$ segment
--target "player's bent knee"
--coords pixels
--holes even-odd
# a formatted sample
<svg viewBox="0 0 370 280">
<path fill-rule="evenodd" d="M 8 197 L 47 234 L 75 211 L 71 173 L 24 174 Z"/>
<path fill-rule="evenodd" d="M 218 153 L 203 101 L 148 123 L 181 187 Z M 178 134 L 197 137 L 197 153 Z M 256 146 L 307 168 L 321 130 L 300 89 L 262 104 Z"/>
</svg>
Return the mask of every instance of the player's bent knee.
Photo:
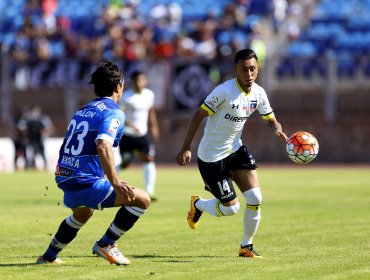
<svg viewBox="0 0 370 280">
<path fill-rule="evenodd" d="M 147 209 L 149 206 L 151 202 L 151 199 L 149 194 L 147 193 L 145 193 L 144 204 L 145 205 L 144 209 Z"/>
<path fill-rule="evenodd" d="M 224 216 L 231 216 L 237 214 L 240 208 L 240 204 L 238 201 L 236 204 L 229 206 L 225 206 L 221 204 L 220 205 L 220 210 Z"/>
<path fill-rule="evenodd" d="M 141 159 L 143 162 L 148 163 L 154 161 L 154 157 L 149 154 L 143 153 L 139 153 L 139 155 L 138 155 Z"/>
<path fill-rule="evenodd" d="M 142 190 L 136 189 L 135 190 L 135 206 L 139 207 L 143 209 L 147 209 L 149 206 L 151 202 L 151 199 L 148 193 Z"/>
<path fill-rule="evenodd" d="M 84 208 L 72 208 L 74 218 L 79 222 L 84 223 L 85 223 L 92 217 L 94 210 L 86 207 L 82 207 Z"/>
<path fill-rule="evenodd" d="M 248 205 L 253 205 L 258 206 L 261 204 L 262 200 L 262 194 L 260 188 L 252 188 L 248 190 L 244 192 L 243 191 L 243 196 L 244 196 L 246 200 Z"/>
</svg>

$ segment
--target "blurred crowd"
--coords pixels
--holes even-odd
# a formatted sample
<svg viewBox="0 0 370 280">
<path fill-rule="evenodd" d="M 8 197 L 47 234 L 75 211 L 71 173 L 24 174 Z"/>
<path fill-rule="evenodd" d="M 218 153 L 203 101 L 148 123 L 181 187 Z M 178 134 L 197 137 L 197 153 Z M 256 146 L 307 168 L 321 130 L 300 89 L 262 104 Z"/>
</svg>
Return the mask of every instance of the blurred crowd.
<svg viewBox="0 0 370 280">
<path fill-rule="evenodd" d="M 23 21 L 14 39 L 9 43 L 9 49 L 11 56 L 16 63 L 16 68 L 25 64 L 30 66 L 41 61 L 56 61 L 62 58 L 71 58 L 78 59 L 81 64 L 95 62 L 104 57 L 113 61 L 124 60 L 127 65 L 138 60 L 149 59 L 164 59 L 176 57 L 185 58 L 199 58 L 211 60 L 231 56 L 235 50 L 251 46 L 263 60 L 266 54 L 266 40 L 270 39 L 290 16 L 301 16 L 296 14 L 303 1 L 295 0 L 267 0 L 263 1 L 243 0 L 220 1 L 224 3 L 220 13 L 213 13 L 211 8 L 208 13 L 201 16 L 185 16 L 182 7 L 175 1 L 168 4 L 157 4 L 150 10 L 149 15 L 141 12 L 140 6 L 141 0 L 131 0 L 123 1 L 111 0 L 101 11 L 100 15 L 87 17 L 70 17 L 63 15 L 55 15 L 58 8 L 58 0 L 31 0 L 25 2 L 22 13 Z M 298 33 L 300 28 L 296 22 L 292 21 L 287 28 L 287 32 Z M 253 2 L 257 2 L 262 6 L 258 9 L 258 14 L 251 14 L 251 9 Z"/>
</svg>

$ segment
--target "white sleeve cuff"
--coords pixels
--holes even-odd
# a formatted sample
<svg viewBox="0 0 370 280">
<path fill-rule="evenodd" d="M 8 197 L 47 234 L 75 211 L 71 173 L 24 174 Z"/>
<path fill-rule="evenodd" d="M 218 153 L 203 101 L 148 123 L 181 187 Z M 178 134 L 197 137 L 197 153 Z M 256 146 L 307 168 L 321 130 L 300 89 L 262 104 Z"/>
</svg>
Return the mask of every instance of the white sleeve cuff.
<svg viewBox="0 0 370 280">
<path fill-rule="evenodd" d="M 106 134 L 99 134 L 95 140 L 95 143 L 97 143 L 97 140 L 104 140 L 108 142 L 113 145 L 114 141 L 114 139 Z"/>
</svg>

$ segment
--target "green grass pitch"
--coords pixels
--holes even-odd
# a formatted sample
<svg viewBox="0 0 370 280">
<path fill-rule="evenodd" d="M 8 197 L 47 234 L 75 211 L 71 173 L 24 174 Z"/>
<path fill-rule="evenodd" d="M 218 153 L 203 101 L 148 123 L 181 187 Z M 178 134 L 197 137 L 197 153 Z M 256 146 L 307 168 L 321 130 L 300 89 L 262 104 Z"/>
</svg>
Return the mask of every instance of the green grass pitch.
<svg viewBox="0 0 370 280">
<path fill-rule="evenodd" d="M 0 174 L 0 279 L 187 279 L 370 279 L 370 167 L 326 167 L 314 164 L 305 166 L 291 165 L 287 167 L 260 166 L 258 170 L 263 194 L 262 219 L 259 230 L 254 240 L 255 248 L 265 258 L 256 260 L 239 258 L 237 254 L 241 238 L 243 207 L 236 216 L 217 218 L 204 213 L 197 230 L 188 229 L 186 219 L 190 195 L 197 193 L 204 197 L 212 198 L 202 187 L 202 182 L 196 167 L 158 167 L 157 193 L 159 200 L 151 205 L 148 211 L 131 230 L 118 241 L 119 247 L 133 264 L 126 267 L 115 266 L 91 254 L 91 246 L 103 234 L 115 215 L 117 209 L 107 209 L 95 212 L 93 217 L 80 231 L 77 237 L 59 256 L 66 262 L 61 266 L 34 266 L 37 256 L 43 253 L 62 220 L 70 214 L 70 210 L 62 207 L 62 192 L 55 186 L 53 174 L 43 172 L 20 172 L 12 174 Z M 138 187 L 142 186 L 142 168 L 135 167 L 120 173 L 121 178 Z M 245 202 L 238 191 L 240 201 Z"/>
</svg>

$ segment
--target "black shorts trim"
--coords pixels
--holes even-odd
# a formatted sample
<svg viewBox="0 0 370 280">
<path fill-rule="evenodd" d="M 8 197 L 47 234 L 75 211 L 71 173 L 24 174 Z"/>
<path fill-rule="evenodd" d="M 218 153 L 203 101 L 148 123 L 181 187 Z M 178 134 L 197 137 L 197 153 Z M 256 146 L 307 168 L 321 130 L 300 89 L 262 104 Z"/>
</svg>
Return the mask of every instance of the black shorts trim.
<svg viewBox="0 0 370 280">
<path fill-rule="evenodd" d="M 136 137 L 129 136 L 125 135 L 123 135 L 119 144 L 121 154 L 126 152 L 130 153 L 134 153 L 134 151 L 138 151 L 143 153 L 145 154 L 149 154 L 150 148 L 150 143 L 149 136 L 147 135 Z"/>
</svg>

